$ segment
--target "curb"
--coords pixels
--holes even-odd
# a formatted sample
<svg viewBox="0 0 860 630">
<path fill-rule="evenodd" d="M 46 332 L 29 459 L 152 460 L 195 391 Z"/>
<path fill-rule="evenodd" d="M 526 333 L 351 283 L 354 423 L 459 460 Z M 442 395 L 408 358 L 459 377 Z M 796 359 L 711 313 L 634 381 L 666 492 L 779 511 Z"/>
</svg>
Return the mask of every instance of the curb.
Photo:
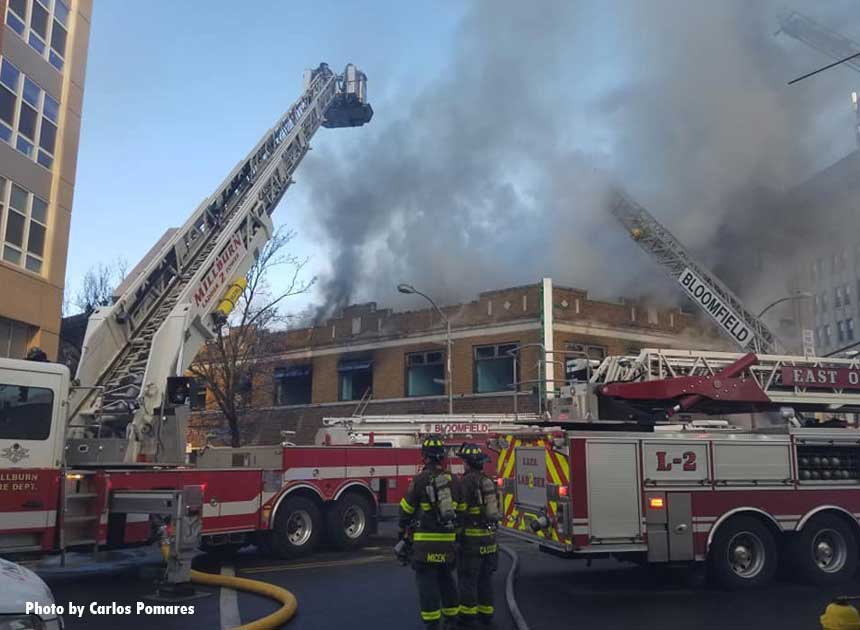
<svg viewBox="0 0 860 630">
<path fill-rule="evenodd" d="M 519 565 L 519 559 L 518 555 L 514 549 L 507 545 L 502 544 L 498 547 L 511 558 L 512 565 L 506 579 L 505 597 L 510 613 L 513 618 L 517 630 L 529 630 L 529 627 L 524 618 L 519 608 L 515 598 L 514 585 Z"/>
</svg>

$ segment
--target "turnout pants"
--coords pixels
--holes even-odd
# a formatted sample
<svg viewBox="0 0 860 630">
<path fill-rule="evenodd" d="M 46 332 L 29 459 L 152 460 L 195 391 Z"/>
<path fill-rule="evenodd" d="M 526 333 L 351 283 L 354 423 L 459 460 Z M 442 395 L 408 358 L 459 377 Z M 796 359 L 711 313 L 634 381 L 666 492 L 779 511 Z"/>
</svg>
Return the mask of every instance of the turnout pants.
<svg viewBox="0 0 860 630">
<path fill-rule="evenodd" d="M 487 555 L 471 554 L 463 554 L 458 565 L 458 570 L 460 601 L 460 619 L 467 624 L 473 624 L 478 620 L 489 623 L 494 615 L 492 577 L 498 566 L 498 553 L 485 554 Z"/>
<path fill-rule="evenodd" d="M 456 621 L 459 611 L 459 605 L 457 589 L 454 577 L 454 565 L 450 563 L 428 563 L 414 562 L 413 566 L 416 577 L 422 619 L 427 626 L 433 628 L 438 627 L 442 618 Z"/>
</svg>

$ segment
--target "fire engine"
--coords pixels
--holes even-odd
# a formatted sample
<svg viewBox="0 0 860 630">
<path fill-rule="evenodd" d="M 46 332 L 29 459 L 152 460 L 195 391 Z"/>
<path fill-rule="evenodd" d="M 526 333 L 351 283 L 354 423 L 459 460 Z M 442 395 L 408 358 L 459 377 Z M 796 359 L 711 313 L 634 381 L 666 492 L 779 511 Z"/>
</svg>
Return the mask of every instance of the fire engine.
<svg viewBox="0 0 860 630">
<path fill-rule="evenodd" d="M 599 363 L 579 358 L 567 361 L 568 377 L 550 406 L 561 429 L 520 434 L 497 440 L 497 471 L 504 507 L 502 530 L 538 544 L 541 550 L 565 558 L 615 557 L 642 563 L 705 563 L 715 578 L 730 588 L 761 585 L 772 579 L 780 564 L 791 568 L 795 574 L 815 584 L 848 580 L 857 569 L 860 529 L 860 431 L 844 420 L 860 411 L 860 361 L 855 358 L 821 358 L 808 346 L 804 356 L 782 355 L 777 337 L 716 277 L 688 253 L 679 241 L 645 209 L 620 192 L 611 211 L 642 249 L 655 259 L 742 352 L 645 349 L 635 356 L 608 357 Z M 746 418 L 748 427 L 737 425 L 714 417 Z"/>
<path fill-rule="evenodd" d="M 243 277 L 273 232 L 272 215 L 318 128 L 359 127 L 370 121 L 373 111 L 366 99 L 366 76 L 350 63 L 340 75 L 324 64 L 304 74 L 304 92 L 210 196 L 204 199 L 181 228 L 168 232 L 146 258 L 113 305 L 98 309 L 89 320 L 74 381 L 64 365 L 0 358 L 0 554 L 60 552 L 73 549 L 125 546 L 150 539 L 154 522 L 171 515 L 190 524 L 202 520 L 203 545 L 232 544 L 249 541 L 259 532 L 281 554 L 304 553 L 320 538 L 322 508 L 330 503 L 340 516 L 347 496 L 364 507 L 377 500 L 371 486 L 372 472 L 349 479 L 358 467 L 375 467 L 361 451 L 326 450 L 327 464 L 321 467 L 316 451 L 275 447 L 233 453 L 225 465 L 214 449 L 195 466 L 186 465 L 187 381 L 183 374 L 204 343 L 215 335 L 230 307 L 223 299 Z M 362 541 L 363 526 L 350 526 L 335 534 L 343 542 Z M 184 541 L 197 538 L 191 527 Z"/>
</svg>

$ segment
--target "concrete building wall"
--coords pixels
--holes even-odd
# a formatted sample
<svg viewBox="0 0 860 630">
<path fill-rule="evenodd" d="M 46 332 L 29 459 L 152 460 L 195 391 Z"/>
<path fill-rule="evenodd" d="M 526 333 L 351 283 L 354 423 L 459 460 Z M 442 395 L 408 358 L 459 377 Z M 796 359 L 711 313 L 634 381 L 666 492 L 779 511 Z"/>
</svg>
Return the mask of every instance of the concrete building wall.
<svg viewBox="0 0 860 630">
<path fill-rule="evenodd" d="M 20 343 L 6 343 L 4 332 L 15 335 L 25 330 L 25 347 L 40 346 L 53 360 L 57 354 L 82 109 L 92 0 L 33 0 L 9 3 L 5 0 L 0 3 L 0 14 L 3 20 L 0 57 L 21 74 L 15 85 L 0 85 L 5 98 L 14 91 L 14 109 L 11 120 L 0 122 L 0 174 L 4 181 L 0 198 L 0 286 L 16 299 L 0 300 L 0 356 L 21 355 Z M 11 218 L 12 184 L 28 193 L 27 208 L 21 208 L 25 226 L 21 242 L 6 240 L 6 227 L 20 215 Z M 25 109 L 29 106 L 24 93 L 25 85 L 31 94 L 39 93 L 34 101 L 35 131 L 28 139 Z M 48 203 L 44 217 L 34 207 L 38 200 Z M 44 41 L 38 37 L 43 21 L 47 24 Z M 14 9 L 25 5 L 27 15 L 19 16 Z M 49 99 L 59 104 L 54 115 Z M 35 44 L 29 43 L 31 32 L 36 32 Z M 27 143 L 31 140 L 31 155 L 27 155 Z M 45 49 L 39 52 L 39 41 Z M 44 239 L 38 236 L 44 229 Z"/>
</svg>

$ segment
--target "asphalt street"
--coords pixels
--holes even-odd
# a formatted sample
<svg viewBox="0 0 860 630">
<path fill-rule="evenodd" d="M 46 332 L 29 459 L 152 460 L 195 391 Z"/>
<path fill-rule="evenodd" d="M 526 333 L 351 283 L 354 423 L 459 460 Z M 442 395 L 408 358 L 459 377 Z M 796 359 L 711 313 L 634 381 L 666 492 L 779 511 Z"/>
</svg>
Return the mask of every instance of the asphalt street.
<svg viewBox="0 0 860 630">
<path fill-rule="evenodd" d="M 506 541 L 520 556 L 520 572 L 516 585 L 517 602 L 531 630 L 557 630 L 560 624 L 606 630 L 685 628 L 755 630 L 765 627 L 783 630 L 812 630 L 820 627 L 818 617 L 836 595 L 860 593 L 860 582 L 824 589 L 801 585 L 785 577 L 766 589 L 747 592 L 727 592 L 707 582 L 700 575 L 681 570 L 658 570 L 610 560 L 595 560 L 590 568 L 582 561 L 564 560 L 540 553 L 535 546 L 513 540 Z M 237 575 L 274 583 L 293 591 L 299 602 L 298 614 L 286 628 L 329 630 L 376 628 L 404 630 L 422 629 L 417 613 L 417 598 L 412 571 L 393 560 L 391 553 L 392 538 L 384 536 L 374 539 L 370 547 L 354 553 L 322 551 L 309 558 L 287 562 L 262 557 L 248 550 L 222 566 L 234 567 Z M 258 596 L 215 589 L 199 589 L 207 595 L 192 601 L 196 608 L 194 616 L 85 616 L 81 619 L 65 617 L 69 629 L 169 630 L 192 627 L 204 629 L 226 628 L 262 617 L 277 608 L 275 603 Z M 147 574 L 55 581 L 51 584 L 58 601 L 134 604 L 155 591 L 152 570 Z M 500 630 L 510 630 L 514 627 L 504 602 L 504 581 L 511 564 L 504 554 L 495 578 Z M 221 571 L 222 563 L 211 556 L 202 556 L 197 563 L 202 570 Z"/>
<path fill-rule="evenodd" d="M 682 570 L 657 570 L 607 559 L 594 561 L 589 568 L 584 561 L 562 559 L 540 553 L 535 546 L 516 541 L 509 544 L 516 549 L 520 558 L 520 569 L 516 591 L 518 604 L 531 630 L 557 630 L 561 619 L 571 623 L 571 627 L 585 627 L 603 630 L 664 630 L 668 628 L 694 628 L 704 630 L 759 630 L 766 628 L 785 630 L 819 630 L 819 618 L 828 603 L 837 595 L 860 593 L 860 582 L 825 589 L 797 584 L 785 576 L 765 589 L 742 592 L 728 592 L 706 581 L 701 575 Z"/>
<path fill-rule="evenodd" d="M 299 603 L 297 616 L 285 627 L 306 630 L 378 629 L 419 630 L 424 627 L 418 615 L 418 604 L 413 572 L 396 561 L 391 550 L 393 538 L 376 538 L 370 547 L 351 553 L 322 551 L 309 558 L 292 561 L 274 561 L 250 551 L 242 553 L 229 562 L 222 563 L 210 556 L 200 557 L 194 567 L 211 572 L 221 571 L 222 565 L 235 568 L 236 575 L 277 584 L 293 592 Z M 169 630 L 192 627 L 203 629 L 228 628 L 260 618 L 274 611 L 279 604 L 258 596 L 239 592 L 235 597 L 239 610 L 230 613 L 232 592 L 222 593 L 221 589 L 197 588 L 204 596 L 186 603 L 195 604 L 195 614 L 190 616 L 95 616 L 88 614 L 79 619 L 65 616 L 68 630 L 147 629 Z M 133 605 L 154 593 L 154 572 L 149 570 L 142 575 L 131 573 L 121 576 L 67 580 L 51 580 L 50 585 L 58 602 L 88 603 L 93 600 L 106 604 Z M 514 628 L 504 600 L 504 581 L 510 566 L 509 560 L 502 556 L 496 578 L 498 630 L 510 630 Z"/>
</svg>

